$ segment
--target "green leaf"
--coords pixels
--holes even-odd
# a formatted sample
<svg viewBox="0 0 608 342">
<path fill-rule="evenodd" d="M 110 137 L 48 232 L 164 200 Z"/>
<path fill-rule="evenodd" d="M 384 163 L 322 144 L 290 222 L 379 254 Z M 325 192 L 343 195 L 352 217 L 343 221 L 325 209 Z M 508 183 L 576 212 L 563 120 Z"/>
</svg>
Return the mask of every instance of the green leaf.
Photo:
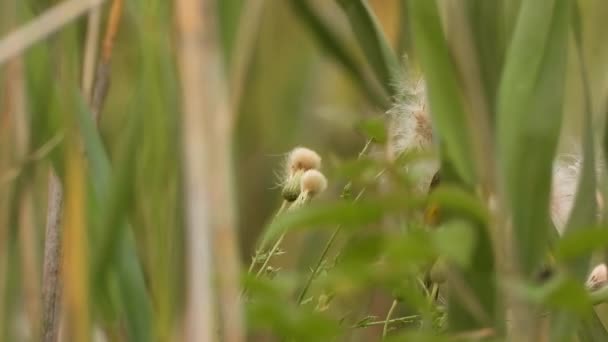
<svg viewBox="0 0 608 342">
<path fill-rule="evenodd" d="M 477 244 L 475 233 L 470 224 L 464 221 L 456 220 L 450 220 L 436 231 L 433 237 L 434 244 L 439 254 L 456 263 L 458 266 L 466 268 L 470 265 L 472 255 L 476 242 Z"/>
<path fill-rule="evenodd" d="M 520 284 L 516 288 L 517 293 L 524 299 L 540 305 L 545 305 L 551 308 L 564 310 L 570 313 L 582 313 L 587 311 L 592 305 L 586 290 L 582 284 L 573 278 L 562 276 L 557 276 L 552 278 L 547 282 L 540 286 L 536 285 L 524 285 Z"/>
<path fill-rule="evenodd" d="M 341 64 L 356 83 L 373 102 L 382 108 L 387 108 L 390 104 L 390 100 L 386 92 L 371 81 L 367 72 L 356 60 L 351 52 L 343 43 L 344 40 L 331 25 L 329 21 L 325 20 L 309 2 L 309 0 L 290 0 L 289 2 L 293 8 L 296 15 L 303 20 L 306 25 L 312 32 L 314 36 L 321 46 L 334 58 Z"/>
<path fill-rule="evenodd" d="M 115 175 L 111 178 L 111 166 L 97 130 L 96 130 L 89 111 L 80 98 L 80 109 L 77 114 L 84 143 L 85 151 L 89 164 L 90 178 L 96 191 L 97 200 L 102 203 L 102 216 L 106 224 L 113 224 L 104 228 L 102 244 L 93 256 L 93 285 L 98 289 L 103 288 L 107 267 L 114 263 L 118 274 L 121 301 L 125 302 L 128 334 L 133 341 L 150 341 L 152 334 L 149 328 L 151 323 L 151 312 L 152 308 L 139 262 L 135 249 L 135 242 L 123 219 L 125 212 L 125 197 L 123 193 L 129 168 L 121 165 L 115 169 Z M 133 124 L 128 131 L 130 137 L 135 137 Z M 132 140 L 125 151 L 132 151 L 134 144 Z M 133 158 L 124 158 L 129 162 Z"/>
<path fill-rule="evenodd" d="M 465 217 L 473 219 L 481 223 L 485 223 L 489 222 L 489 213 L 487 209 L 477 197 L 459 187 L 452 185 L 441 185 L 430 193 L 428 202 L 435 203 L 440 207 L 442 211 L 447 211 L 451 213 L 457 214 L 458 217 Z"/>
<path fill-rule="evenodd" d="M 594 144 L 594 138 L 592 104 L 590 89 L 582 45 L 582 41 L 579 14 L 577 5 L 573 3 L 574 9 L 572 14 L 573 20 L 573 29 L 575 38 L 577 55 L 579 60 L 581 81 L 583 85 L 584 94 L 584 108 L 583 123 L 584 131 L 582 135 L 583 157 L 580 178 L 574 203 L 565 230 L 565 234 L 577 230 L 585 229 L 594 225 L 597 221 L 596 180 L 596 170 Z M 587 274 L 591 253 L 585 255 L 581 255 L 577 260 L 572 261 L 569 265 L 572 272 L 577 275 L 578 280 L 584 280 Z"/>
<path fill-rule="evenodd" d="M 337 0 L 347 15 L 358 42 L 373 70 L 388 94 L 395 95 L 395 87 L 392 86 L 396 80 L 394 76 L 401 70 L 398 62 L 372 12 L 365 0 Z"/>
<path fill-rule="evenodd" d="M 359 227 L 379 220 L 386 215 L 414 206 L 422 206 L 422 201 L 403 196 L 395 196 L 393 197 L 387 197 L 374 200 L 361 200 L 356 202 L 350 201 L 340 201 L 332 203 L 313 203 L 304 207 L 289 211 L 275 218 L 265 230 L 262 236 L 261 245 L 263 247 L 283 232 L 298 228 L 309 227 L 315 227 L 331 225 L 341 225 L 346 228 L 353 227 Z"/>
<path fill-rule="evenodd" d="M 499 90 L 497 115 L 498 157 L 503 176 L 502 184 L 506 197 L 506 204 L 511 213 L 517 259 L 523 273 L 531 277 L 543 260 L 547 246 L 549 227 L 549 201 L 553 158 L 556 150 L 561 124 L 567 49 L 569 9 L 569 0 L 535 0 L 522 3 L 511 43 L 508 50 Z"/>
<path fill-rule="evenodd" d="M 506 34 L 504 26 L 504 0 L 495 0 L 491 1 L 481 0 L 468 0 L 469 9 L 467 18 L 471 22 L 472 34 L 475 41 L 476 52 L 479 60 L 482 79 L 490 107 L 495 109 L 496 95 L 504 60 L 504 55 L 506 48 Z"/>
<path fill-rule="evenodd" d="M 588 255 L 592 252 L 606 247 L 608 244 L 608 230 L 604 227 L 599 227 L 597 228 L 589 228 L 577 229 L 565 233 L 563 237 L 557 243 L 555 256 L 559 259 L 563 261 L 571 260 L 583 256 Z"/>
<path fill-rule="evenodd" d="M 459 176 L 468 184 L 474 184 L 474 169 L 471 154 L 471 144 L 470 137 L 473 132 L 469 131 L 458 82 L 458 74 L 450 58 L 450 54 L 443 33 L 437 6 L 435 1 L 421 0 L 411 0 L 410 5 L 410 20 L 413 28 L 415 48 L 424 72 L 430 104 L 430 108 L 433 115 L 433 122 L 436 126 L 439 139 L 443 144 L 447 157 L 453 164 Z"/>
</svg>

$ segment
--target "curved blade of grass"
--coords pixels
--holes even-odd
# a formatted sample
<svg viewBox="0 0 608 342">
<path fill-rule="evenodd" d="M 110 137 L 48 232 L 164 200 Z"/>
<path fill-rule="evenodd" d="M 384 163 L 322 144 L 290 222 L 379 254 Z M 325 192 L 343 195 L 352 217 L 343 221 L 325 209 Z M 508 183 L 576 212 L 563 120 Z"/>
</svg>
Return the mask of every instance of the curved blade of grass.
<svg viewBox="0 0 608 342">
<path fill-rule="evenodd" d="M 514 239 L 516 248 L 515 257 L 521 271 L 530 277 L 543 260 L 547 246 L 549 227 L 548 210 L 553 159 L 556 149 L 561 125 L 565 71 L 566 67 L 569 0 L 523 1 L 508 53 L 499 89 L 497 109 L 498 160 L 503 173 L 502 188 L 506 197 L 506 204 L 511 211 Z"/>
<path fill-rule="evenodd" d="M 565 236 L 572 232 L 594 226 L 597 220 L 596 181 L 596 174 L 593 127 L 593 120 L 591 96 L 588 79 L 587 70 L 584 59 L 582 47 L 582 42 L 578 7 L 574 4 L 573 23 L 572 25 L 574 33 L 577 53 L 580 65 L 580 73 L 584 91 L 584 130 L 582 135 L 583 157 L 582 168 L 575 201 L 566 226 L 565 232 Z M 590 258 L 590 252 L 570 264 L 570 267 L 579 280 L 584 280 L 587 272 Z"/>
<path fill-rule="evenodd" d="M 469 12 L 469 19 L 471 23 L 472 33 L 477 50 L 478 58 L 480 65 L 482 80 L 486 93 L 487 101 L 491 108 L 495 108 L 496 95 L 504 60 L 504 53 L 506 49 L 506 41 L 504 25 L 504 12 L 503 14 L 504 0 L 498 0 L 488 1 L 482 0 L 468 0 Z"/>
<path fill-rule="evenodd" d="M 364 0 L 337 0 L 349 19 L 351 27 L 367 59 L 386 92 L 391 95 L 395 95 L 395 87 L 392 86 L 395 80 L 394 75 L 400 71 L 399 63 L 370 8 Z"/>
<path fill-rule="evenodd" d="M 365 69 L 361 67 L 352 54 L 343 43 L 343 40 L 330 24 L 320 16 L 309 2 L 309 0 L 290 0 L 290 3 L 294 10 L 294 14 L 303 20 L 314 35 L 315 38 L 324 49 L 343 66 L 348 73 L 362 90 L 374 103 L 382 108 L 387 109 L 390 103 L 389 94 L 379 87 L 370 77 Z"/>
<path fill-rule="evenodd" d="M 123 189 L 130 171 L 130 167 L 116 167 L 115 175 L 111 178 L 111 166 L 99 134 L 95 128 L 92 117 L 87 107 L 80 101 L 80 107 L 78 118 L 86 154 L 89 161 L 90 178 L 97 195 L 98 202 L 105 204 L 100 211 L 103 218 L 103 222 L 110 225 L 102 228 L 106 229 L 102 238 L 102 244 L 93 256 L 94 262 L 93 275 L 94 285 L 99 287 L 105 276 L 106 268 L 115 263 L 116 271 L 118 275 L 121 296 L 124 302 L 129 338 L 135 341 L 149 341 L 151 337 L 151 304 L 148 297 L 142 270 L 135 252 L 135 243 L 133 237 L 127 232 L 128 228 L 122 219 L 126 213 L 124 202 L 125 198 Z M 134 137 L 134 123 L 129 130 L 129 136 Z M 135 144 L 130 140 L 126 150 L 132 149 Z M 124 158 L 130 160 L 133 158 Z"/>
<path fill-rule="evenodd" d="M 459 176 L 468 184 L 473 184 L 474 176 L 473 162 L 471 156 L 471 148 L 470 133 L 466 124 L 466 116 L 460 94 L 455 67 L 450 59 L 450 54 L 443 34 L 437 6 L 435 1 L 419 0 L 411 0 L 410 5 L 410 19 L 413 29 L 415 48 L 426 78 L 429 99 L 434 122 L 440 139 L 444 144 L 447 157 L 453 164 Z"/>
<path fill-rule="evenodd" d="M 588 80 L 587 69 L 584 61 L 579 14 L 576 3 L 572 3 L 573 10 L 572 17 L 572 25 L 575 41 L 576 50 L 580 67 L 580 74 L 584 92 L 584 104 L 582 144 L 583 150 L 583 159 L 581 173 L 574 204 L 567 223 L 564 236 L 566 237 L 574 232 L 590 227 L 597 221 L 596 182 L 596 173 L 593 131 L 593 119 L 591 103 L 591 97 Z M 568 340 L 579 324 L 579 318 L 571 314 L 560 312 L 554 317 L 554 323 L 551 331 L 553 340 Z M 588 270 L 591 253 L 587 252 L 571 260 L 565 264 L 578 281 L 584 281 Z M 593 317 L 583 320 L 583 325 L 579 330 L 579 334 L 585 334 L 600 333 L 598 324 L 593 324 Z M 589 331 L 590 327 L 594 327 L 594 331 Z"/>
</svg>

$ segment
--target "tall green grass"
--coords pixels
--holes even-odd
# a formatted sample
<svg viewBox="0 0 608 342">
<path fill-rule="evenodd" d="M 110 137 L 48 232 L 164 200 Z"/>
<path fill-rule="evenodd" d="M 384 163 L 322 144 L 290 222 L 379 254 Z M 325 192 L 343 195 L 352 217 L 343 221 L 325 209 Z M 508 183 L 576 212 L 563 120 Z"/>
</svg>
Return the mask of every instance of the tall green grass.
<svg viewBox="0 0 608 342">
<path fill-rule="evenodd" d="M 605 341 L 605 290 L 591 291 L 583 286 L 592 262 L 603 260 L 608 240 L 602 199 L 596 207 L 598 193 L 605 195 L 605 142 L 608 84 L 603 22 L 608 6 L 601 0 L 484 0 L 186 1 L 179 3 L 205 7 L 207 19 L 179 16 L 173 0 L 125 0 L 121 16 L 110 14 L 119 1 L 102 3 L 97 59 L 109 71 L 107 96 L 84 94 L 83 75 L 86 71 L 87 12 L 0 66 L 0 341 L 40 340 L 51 324 L 63 323 L 62 340 L 88 340 L 99 334 L 112 341 L 225 340 L 362 341 L 387 339 L 397 341 L 512 340 Z M 384 114 L 397 101 L 407 101 L 407 84 L 420 76 L 425 80 L 436 145 L 431 153 L 391 154 L 391 123 Z M 313 148 L 323 156 L 323 172 L 329 180 L 329 190 L 303 207 L 273 217 L 281 202 L 280 179 L 284 154 L 298 144 Z M 559 240 L 549 216 L 552 169 L 555 158 L 572 145 L 580 146 L 582 172 L 565 234 Z M 48 303 L 41 295 L 49 280 L 44 274 L 49 182 L 51 171 L 58 176 L 64 192 L 60 229 L 61 252 L 56 323 L 46 323 Z M 0 51 L 9 34 L 35 20 L 64 1 L 7 0 L 0 2 Z M 236 261 L 247 266 L 259 246 L 272 245 L 284 232 L 281 243 L 259 276 L 235 277 Z M 418 191 L 420 179 L 407 170 L 429 160 L 441 165 L 441 185 L 429 194 Z M 213 328 L 192 336 L 191 309 L 211 313 Z M 190 50 L 200 54 L 199 86 L 193 86 L 183 58 Z M 186 38 L 202 33 L 214 38 L 185 47 Z M 431 225 L 425 216 L 431 206 L 439 208 L 438 225 Z M 187 104 L 201 98 L 218 106 L 195 110 Z M 189 213 L 199 214 L 211 208 L 208 217 L 194 225 Z M 114 17 L 118 25 L 114 39 L 105 34 Z M 538 280 L 544 268 L 553 269 L 549 280 Z M 205 304 L 195 300 L 200 291 L 209 291 Z M 247 337 L 239 334 L 241 309 Z M 435 285 L 438 269 L 445 283 Z M 200 127 L 183 120 L 198 118 Z M 188 186 L 196 178 L 205 186 Z M 194 234 L 201 226 L 211 234 Z M 221 128 L 203 129 L 214 121 Z M 193 254 L 196 245 L 210 246 Z M 240 297 L 237 286 L 248 290 Z"/>
</svg>

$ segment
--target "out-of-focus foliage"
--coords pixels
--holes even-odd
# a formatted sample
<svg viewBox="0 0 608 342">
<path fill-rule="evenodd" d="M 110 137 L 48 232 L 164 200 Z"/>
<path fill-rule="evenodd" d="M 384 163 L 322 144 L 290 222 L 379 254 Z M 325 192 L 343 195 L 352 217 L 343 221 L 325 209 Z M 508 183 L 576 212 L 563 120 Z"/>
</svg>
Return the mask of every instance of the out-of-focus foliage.
<svg viewBox="0 0 608 342">
<path fill-rule="evenodd" d="M 608 316 L 599 293 L 589 294 L 583 283 L 590 265 L 608 245 L 605 218 L 594 205 L 598 193 L 606 195 L 606 168 L 596 168 L 596 157 L 605 162 L 606 120 L 608 101 L 608 54 L 604 25 L 608 3 L 602 0 L 262 0 L 260 16 L 248 14 L 250 0 L 217 0 L 218 32 L 226 80 L 230 80 L 240 53 L 248 56 L 235 116 L 233 161 L 238 214 L 238 237 L 243 267 L 242 298 L 249 340 L 332 341 L 444 341 L 512 338 L 521 341 L 551 336 L 557 340 L 603 341 Z M 91 322 L 90 334 L 114 341 L 181 340 L 185 301 L 184 206 L 180 131 L 181 109 L 172 0 L 127 0 L 113 50 L 111 81 L 98 129 L 90 116 L 88 105 L 80 90 L 86 34 L 85 16 L 27 50 L 15 63 L 0 64 L 0 341 L 37 340 L 41 310 L 40 296 L 49 172 L 53 168 L 72 195 L 82 195 L 79 205 L 84 235 L 86 302 L 81 303 Z M 419 74 L 425 79 L 438 153 L 391 154 L 390 124 L 384 115 L 409 81 L 416 81 Z M 299 145 L 311 147 L 323 156 L 323 172 L 329 180 L 329 189 L 304 207 L 277 215 L 285 153 Z M 550 179 L 557 150 L 570 151 L 582 145 L 583 175 L 565 236 L 554 243 L 549 213 Z M 0 2 L 0 38 L 43 13 L 60 1 L 4 0 Z M 408 170 L 430 160 L 441 164 L 442 183 L 430 195 L 418 188 L 422 180 Z M 245 272 L 253 254 L 262 253 L 253 266 L 257 272 L 269 250 L 255 250 L 272 244 L 285 232 L 285 239 L 260 275 Z M 76 174 L 83 177 L 82 192 L 71 186 L 70 160 L 80 152 L 86 162 Z M 554 276 L 542 283 L 537 277 L 542 267 L 552 267 Z M 254 32 L 245 46 L 239 39 L 245 22 Z M 103 4 L 101 23 L 108 18 L 108 4 Z M 429 220 L 430 208 L 438 208 L 439 215 Z"/>
</svg>

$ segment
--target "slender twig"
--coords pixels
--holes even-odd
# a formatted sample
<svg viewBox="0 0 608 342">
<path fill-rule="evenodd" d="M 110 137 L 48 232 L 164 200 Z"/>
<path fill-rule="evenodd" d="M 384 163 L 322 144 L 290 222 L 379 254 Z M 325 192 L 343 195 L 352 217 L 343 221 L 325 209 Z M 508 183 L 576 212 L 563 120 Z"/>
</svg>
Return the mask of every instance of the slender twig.
<svg viewBox="0 0 608 342">
<path fill-rule="evenodd" d="M 106 0 L 66 0 L 58 4 L 19 29 L 7 35 L 4 39 L 0 40 L 0 65 L 13 57 L 17 56 L 22 52 L 37 42 L 42 40 L 72 21 L 104 2 Z"/>
<path fill-rule="evenodd" d="M 311 273 L 307 279 L 305 284 L 298 296 L 297 301 L 298 305 L 302 304 L 305 296 L 311 285 L 314 278 L 318 273 L 328 253 L 336 238 L 341 230 L 342 226 L 341 225 L 337 225 L 332 234 L 328 240 L 323 250 L 311 272 Z M 358 159 L 362 158 L 367 152 L 372 142 L 370 138 L 366 143 L 358 155 Z M 357 201 L 364 194 L 365 188 L 358 193 L 358 194 L 353 201 Z M 352 185 L 351 181 L 344 186 L 343 191 L 343 195 Z"/>
<path fill-rule="evenodd" d="M 95 67 L 97 56 L 97 50 L 100 27 L 101 15 L 101 9 L 98 7 L 92 9 L 88 15 L 87 26 L 87 30 L 85 44 L 85 52 L 84 56 L 82 78 L 81 82 L 83 95 L 89 102 L 93 84 Z"/>
<path fill-rule="evenodd" d="M 374 326 L 390 324 L 397 323 L 407 323 L 414 322 L 420 319 L 420 316 L 416 315 L 411 315 L 413 316 L 408 316 L 396 318 L 388 320 L 366 322 L 353 325 L 353 326 L 350 327 L 354 329 L 359 328 L 364 328 Z"/>
<path fill-rule="evenodd" d="M 270 260 L 272 258 L 279 248 L 286 234 L 287 233 L 282 233 L 268 253 L 262 265 L 259 269 L 255 276 L 257 278 L 262 274 L 267 267 Z"/>
<path fill-rule="evenodd" d="M 59 145 L 63 139 L 63 134 L 56 134 L 39 148 L 27 156 L 23 158 L 21 162 L 9 168 L 0 176 L 0 189 L 4 185 L 14 180 L 21 174 L 22 170 L 30 164 L 41 160 L 48 156 L 48 155 L 53 149 Z"/>
<path fill-rule="evenodd" d="M 103 108 L 109 87 L 111 70 L 111 59 L 115 38 L 118 31 L 124 5 L 123 0 L 113 0 L 110 10 L 102 45 L 102 49 L 100 58 L 95 75 L 95 81 L 90 94 L 91 113 L 95 122 L 99 123 L 100 114 Z"/>
<path fill-rule="evenodd" d="M 383 328 L 382 338 L 383 340 L 386 339 L 388 332 L 389 323 L 392 315 L 398 304 L 398 302 L 395 298 L 392 303 L 390 308 L 387 314 Z"/>
<path fill-rule="evenodd" d="M 234 229 L 235 223 L 232 184 L 231 152 L 232 140 L 231 113 L 226 101 L 216 31 L 216 2 L 212 0 L 175 0 L 175 21 L 177 28 L 177 51 L 182 93 L 182 133 L 184 184 L 186 215 L 188 274 L 185 332 L 186 339 L 192 341 L 216 341 L 213 303 L 217 300 L 213 294 L 211 249 L 217 263 L 218 287 L 223 339 L 232 342 L 244 341 L 244 336 L 239 291 L 239 266 Z"/>
<path fill-rule="evenodd" d="M 261 257 L 264 253 L 263 248 L 263 246 L 256 250 L 255 254 L 252 259 L 252 260 L 248 269 L 248 274 L 252 273 L 255 266 L 258 262 Z M 285 209 L 286 209 L 289 202 L 285 200 L 284 199 L 281 206 L 276 213 L 274 217 L 275 220 Z"/>
<path fill-rule="evenodd" d="M 61 287 L 59 274 L 62 256 L 61 235 L 61 218 L 63 207 L 63 192 L 61 182 L 55 173 L 51 170 L 49 177 L 49 187 L 45 243 L 43 274 L 43 302 L 44 306 L 43 323 L 43 342 L 55 342 L 58 338 L 59 326 Z M 94 6 L 88 7 L 91 11 L 88 17 L 81 88 L 86 100 L 90 101 L 90 94 L 93 80 L 92 76 L 95 65 L 100 16 L 99 2 Z"/>
<path fill-rule="evenodd" d="M 32 339 L 39 339 L 41 310 L 40 281 L 37 266 L 37 233 L 33 219 L 34 212 L 33 187 L 31 180 L 31 175 L 26 175 L 15 187 L 17 192 L 18 218 L 19 249 L 21 260 L 21 268 L 22 284 L 24 299 L 24 305 L 33 334 Z M 26 104 L 26 94 L 24 66 L 21 56 L 16 56 L 10 60 L 6 67 L 6 77 L 4 81 L 6 110 L 4 114 L 11 118 L 10 122 L 14 139 L 11 143 L 15 158 L 20 161 L 26 159 L 29 152 L 30 131 L 29 122 L 29 115 Z M 4 7 L 9 17 L 14 17 L 16 13 L 16 4 L 10 4 Z"/>
<path fill-rule="evenodd" d="M 62 185 L 60 180 L 55 173 L 51 170 L 49 174 L 48 198 L 44 250 L 43 278 L 42 282 L 43 286 L 42 290 L 43 304 L 43 335 L 42 337 L 44 342 L 54 342 L 58 340 L 59 326 L 59 312 L 60 296 L 61 292 L 59 283 L 59 279 L 61 252 L 61 216 L 63 208 L 63 194 Z"/>
</svg>

